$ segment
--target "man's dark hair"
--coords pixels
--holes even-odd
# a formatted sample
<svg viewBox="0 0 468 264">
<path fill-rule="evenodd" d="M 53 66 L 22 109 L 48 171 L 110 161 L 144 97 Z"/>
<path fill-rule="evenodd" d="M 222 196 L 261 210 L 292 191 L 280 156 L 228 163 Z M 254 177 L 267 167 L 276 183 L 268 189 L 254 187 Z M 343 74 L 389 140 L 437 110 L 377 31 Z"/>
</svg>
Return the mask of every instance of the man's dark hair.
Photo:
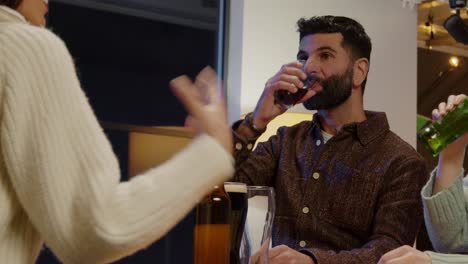
<svg viewBox="0 0 468 264">
<path fill-rule="evenodd" d="M 3 5 L 9 7 L 13 9 L 17 9 L 17 7 L 21 4 L 22 0 L 0 0 L 0 5 Z"/>
<path fill-rule="evenodd" d="M 360 58 L 367 58 L 370 64 L 370 55 L 372 47 L 371 40 L 360 23 L 350 18 L 339 16 L 315 16 L 309 19 L 302 18 L 298 20 L 297 24 L 300 35 L 300 41 L 305 36 L 318 33 L 341 33 L 343 37 L 342 47 L 350 49 L 350 56 L 353 61 Z M 364 93 L 364 90 L 367 79 L 367 75 L 362 84 L 362 89 Z"/>
</svg>

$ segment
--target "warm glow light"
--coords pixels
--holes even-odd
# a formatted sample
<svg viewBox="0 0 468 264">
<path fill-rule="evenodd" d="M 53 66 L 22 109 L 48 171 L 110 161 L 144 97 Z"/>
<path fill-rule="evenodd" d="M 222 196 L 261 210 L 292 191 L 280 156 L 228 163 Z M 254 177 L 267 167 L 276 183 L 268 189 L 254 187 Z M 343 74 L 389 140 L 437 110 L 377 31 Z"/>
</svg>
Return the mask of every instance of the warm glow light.
<svg viewBox="0 0 468 264">
<path fill-rule="evenodd" d="M 433 46 L 432 48 L 432 45 L 430 45 L 428 46 L 429 50 L 432 50 Z"/>
<path fill-rule="evenodd" d="M 452 56 L 451 58 L 450 56 L 449 63 L 452 67 L 458 67 L 459 65 L 459 61 L 458 57 L 454 56 Z"/>
<path fill-rule="evenodd" d="M 312 114 L 310 113 L 306 113 L 292 112 L 287 112 L 278 116 L 269 123 L 266 131 L 258 138 L 256 143 L 267 141 L 270 137 L 276 134 L 278 128 L 282 126 L 292 126 L 306 120 L 311 120 L 312 118 Z"/>
</svg>

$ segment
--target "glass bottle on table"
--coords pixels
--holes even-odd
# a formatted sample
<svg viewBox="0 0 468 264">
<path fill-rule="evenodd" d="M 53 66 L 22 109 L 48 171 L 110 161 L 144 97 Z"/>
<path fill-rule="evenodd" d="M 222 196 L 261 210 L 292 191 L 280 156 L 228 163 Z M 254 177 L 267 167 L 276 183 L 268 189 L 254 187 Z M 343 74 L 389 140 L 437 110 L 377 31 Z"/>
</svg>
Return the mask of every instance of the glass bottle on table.
<svg viewBox="0 0 468 264">
<path fill-rule="evenodd" d="M 213 191 L 202 199 L 196 209 L 196 222 L 194 228 L 194 264 L 216 264 L 225 263 L 229 264 L 230 256 L 230 219 L 229 219 L 231 208 L 230 199 L 224 188 L 223 184 L 214 187 Z"/>
<path fill-rule="evenodd" d="M 422 128 L 418 133 L 418 138 L 431 153 L 433 156 L 437 156 L 441 151 L 451 143 L 468 132 L 468 96 L 456 107 L 441 118 L 436 121 L 430 123 Z"/>
</svg>

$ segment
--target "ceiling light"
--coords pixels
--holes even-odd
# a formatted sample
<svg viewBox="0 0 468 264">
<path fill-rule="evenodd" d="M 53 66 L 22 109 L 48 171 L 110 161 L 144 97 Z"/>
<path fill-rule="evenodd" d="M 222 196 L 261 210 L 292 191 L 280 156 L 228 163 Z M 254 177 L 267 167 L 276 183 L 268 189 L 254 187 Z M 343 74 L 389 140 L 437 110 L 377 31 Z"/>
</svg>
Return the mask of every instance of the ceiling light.
<svg viewBox="0 0 468 264">
<path fill-rule="evenodd" d="M 453 57 L 450 57 L 449 62 L 450 66 L 455 68 L 459 66 L 459 58 L 455 56 L 451 56 Z"/>
</svg>

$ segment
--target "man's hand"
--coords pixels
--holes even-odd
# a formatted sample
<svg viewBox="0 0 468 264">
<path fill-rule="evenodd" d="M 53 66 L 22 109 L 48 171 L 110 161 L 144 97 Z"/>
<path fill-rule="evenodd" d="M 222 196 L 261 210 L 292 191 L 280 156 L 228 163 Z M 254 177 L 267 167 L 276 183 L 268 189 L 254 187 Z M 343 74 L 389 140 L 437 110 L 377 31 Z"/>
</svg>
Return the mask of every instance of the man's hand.
<svg viewBox="0 0 468 264">
<path fill-rule="evenodd" d="M 253 121 L 256 126 L 260 128 L 265 128 L 270 121 L 287 110 L 288 109 L 280 104 L 275 104 L 274 93 L 279 90 L 285 90 L 294 93 L 304 85 L 302 81 L 306 79 L 307 75 L 303 72 L 301 63 L 297 61 L 283 65 L 277 73 L 266 82 L 264 90 L 258 102 L 254 112 Z M 310 89 L 303 97 L 300 102 L 304 101 L 316 94 L 316 91 Z"/>
<path fill-rule="evenodd" d="M 379 264 L 431 264 L 432 262 L 430 255 L 427 254 L 407 245 L 405 245 L 391 251 L 382 256 L 378 263 Z"/>
<path fill-rule="evenodd" d="M 180 76 L 170 81 L 170 86 L 174 94 L 182 103 L 185 107 L 189 115 L 190 126 L 200 132 L 206 133 L 218 141 L 228 152 L 232 153 L 232 135 L 230 127 L 228 126 L 225 102 L 219 93 L 218 84 L 218 79 L 215 72 L 209 67 L 205 67 L 198 75 L 194 84 L 187 76 Z"/>
<path fill-rule="evenodd" d="M 270 264 L 278 264 L 282 263 L 295 264 L 315 264 L 315 263 L 312 258 L 289 247 L 284 245 L 280 245 L 273 248 L 269 250 L 269 256 Z"/>
</svg>

